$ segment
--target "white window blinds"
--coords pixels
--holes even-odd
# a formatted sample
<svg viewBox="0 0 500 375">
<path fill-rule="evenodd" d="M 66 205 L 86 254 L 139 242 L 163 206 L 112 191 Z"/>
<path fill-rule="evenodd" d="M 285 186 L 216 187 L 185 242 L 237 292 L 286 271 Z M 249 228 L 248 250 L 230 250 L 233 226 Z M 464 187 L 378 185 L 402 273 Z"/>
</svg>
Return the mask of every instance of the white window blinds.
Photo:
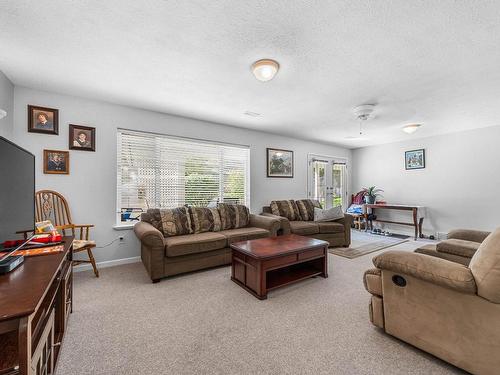
<svg viewBox="0 0 500 375">
<path fill-rule="evenodd" d="M 121 221 L 129 221 L 130 217 L 123 212 L 140 211 L 149 208 L 170 208 L 184 205 L 205 206 L 219 202 L 227 202 L 249 205 L 249 148 L 244 146 L 229 145 L 141 132 L 119 129 L 118 134 L 117 198 L 118 210 L 121 214 Z"/>
</svg>

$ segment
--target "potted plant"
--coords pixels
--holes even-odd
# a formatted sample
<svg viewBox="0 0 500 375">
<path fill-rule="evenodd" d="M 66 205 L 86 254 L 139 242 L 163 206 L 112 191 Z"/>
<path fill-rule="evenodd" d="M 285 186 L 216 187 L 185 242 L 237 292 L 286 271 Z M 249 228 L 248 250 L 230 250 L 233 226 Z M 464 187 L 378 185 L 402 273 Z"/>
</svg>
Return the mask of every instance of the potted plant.
<svg viewBox="0 0 500 375">
<path fill-rule="evenodd" d="M 382 196 L 380 193 L 384 191 L 381 189 L 376 188 L 375 186 L 372 186 L 367 188 L 363 188 L 364 193 L 364 200 L 366 204 L 374 204 L 376 200 L 376 198 Z"/>
</svg>

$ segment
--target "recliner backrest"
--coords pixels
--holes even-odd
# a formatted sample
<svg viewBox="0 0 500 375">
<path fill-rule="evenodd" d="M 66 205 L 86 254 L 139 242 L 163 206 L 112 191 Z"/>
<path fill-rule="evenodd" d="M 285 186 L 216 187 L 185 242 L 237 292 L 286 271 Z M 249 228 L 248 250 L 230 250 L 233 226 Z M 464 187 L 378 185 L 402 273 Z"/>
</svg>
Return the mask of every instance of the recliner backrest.
<svg viewBox="0 0 500 375">
<path fill-rule="evenodd" d="M 481 244 L 471 260 L 469 267 L 475 279 L 478 291 L 478 295 L 494 303 L 500 303 L 500 228 L 498 228 L 490 234 Z"/>
</svg>

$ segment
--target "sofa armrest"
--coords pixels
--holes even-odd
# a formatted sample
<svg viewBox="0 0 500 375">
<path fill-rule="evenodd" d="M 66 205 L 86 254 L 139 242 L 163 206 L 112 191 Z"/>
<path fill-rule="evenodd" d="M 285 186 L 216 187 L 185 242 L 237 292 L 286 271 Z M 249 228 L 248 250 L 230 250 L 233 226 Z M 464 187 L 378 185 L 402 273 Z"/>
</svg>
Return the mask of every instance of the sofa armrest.
<svg viewBox="0 0 500 375">
<path fill-rule="evenodd" d="M 484 241 L 484 239 L 491 233 L 487 231 L 472 230 L 470 229 L 457 229 L 450 231 L 448 234 L 448 239 L 455 239 L 471 241 L 480 243 Z"/>
<path fill-rule="evenodd" d="M 421 280 L 455 290 L 462 293 L 472 294 L 476 294 L 477 290 L 475 281 L 471 271 L 466 266 L 439 258 L 416 253 L 401 251 L 387 251 L 373 258 L 373 263 L 377 268 L 394 272 L 400 274 L 412 276 Z"/>
<path fill-rule="evenodd" d="M 249 226 L 256 227 L 268 230 L 272 236 L 277 236 L 277 233 L 280 228 L 280 220 L 272 217 L 260 215 L 250 214 Z"/>
<path fill-rule="evenodd" d="M 289 234 L 291 233 L 291 229 L 289 220 L 287 218 L 271 214 L 272 213 L 265 213 L 265 212 L 260 215 L 264 216 L 274 218 L 280 221 L 280 228 L 282 232 L 283 235 Z"/>
<path fill-rule="evenodd" d="M 162 233 L 152 225 L 150 223 L 139 221 L 134 226 L 134 231 L 136 235 L 141 242 L 143 244 L 149 247 L 162 247 L 165 245 L 164 241 L 164 237 Z"/>
<path fill-rule="evenodd" d="M 344 246 L 347 247 L 350 245 L 351 241 L 351 226 L 353 222 L 353 216 L 349 214 L 345 213 L 343 218 L 335 220 L 335 221 L 344 225 L 344 233 L 345 237 Z"/>
</svg>

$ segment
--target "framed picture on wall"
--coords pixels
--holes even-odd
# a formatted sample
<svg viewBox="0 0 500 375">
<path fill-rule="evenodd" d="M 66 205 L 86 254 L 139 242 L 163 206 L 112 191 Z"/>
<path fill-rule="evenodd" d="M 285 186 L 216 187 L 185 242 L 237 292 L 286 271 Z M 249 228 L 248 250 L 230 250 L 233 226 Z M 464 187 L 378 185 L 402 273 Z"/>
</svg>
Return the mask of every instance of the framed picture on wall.
<svg viewBox="0 0 500 375">
<path fill-rule="evenodd" d="M 47 134 L 58 135 L 58 110 L 53 108 L 43 107 L 28 105 L 28 132 L 37 133 Z"/>
<path fill-rule="evenodd" d="M 277 149 L 271 148 L 267 148 L 267 177 L 293 178 L 294 167 L 293 162 L 293 151 L 287 150 Z"/>
<path fill-rule="evenodd" d="M 43 150 L 43 170 L 45 174 L 69 174 L 69 151 L 49 150 Z"/>
<path fill-rule="evenodd" d="M 405 170 L 421 169 L 425 168 L 425 149 L 419 149 L 415 150 L 407 151 L 405 153 Z"/>
<path fill-rule="evenodd" d="M 70 124 L 69 127 L 69 149 L 75 150 L 88 151 L 95 151 L 95 136 L 96 128 L 92 127 Z"/>
</svg>

